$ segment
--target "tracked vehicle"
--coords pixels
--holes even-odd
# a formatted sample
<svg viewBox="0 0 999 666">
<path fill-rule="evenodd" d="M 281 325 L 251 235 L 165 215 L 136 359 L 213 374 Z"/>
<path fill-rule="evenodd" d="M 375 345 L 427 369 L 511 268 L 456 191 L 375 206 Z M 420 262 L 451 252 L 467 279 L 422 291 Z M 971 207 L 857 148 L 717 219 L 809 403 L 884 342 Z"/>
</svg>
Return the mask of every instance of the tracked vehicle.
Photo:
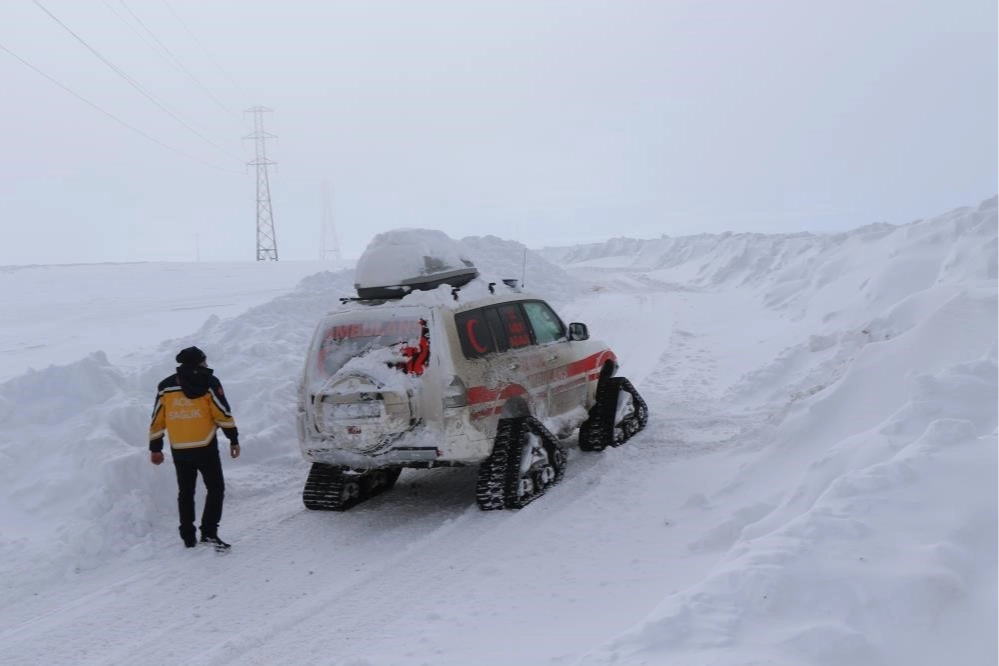
<svg viewBox="0 0 999 666">
<path fill-rule="evenodd" d="M 308 509 L 342 511 L 394 486 L 403 468 L 479 466 L 475 500 L 483 510 L 523 508 L 563 478 L 566 464 L 565 440 L 578 431 L 579 449 L 590 452 L 621 445 L 647 424 L 648 408 L 629 381 L 617 376 L 617 357 L 605 344 L 590 338 L 585 323 L 566 324 L 542 298 L 522 291 L 513 280 L 486 280 L 461 252 L 459 245 L 438 231 L 402 230 L 378 235 L 359 260 L 355 281 L 357 296 L 341 298 L 341 307 L 321 318 L 310 345 L 300 390 L 297 424 L 301 453 L 312 464 L 302 497 Z"/>
</svg>

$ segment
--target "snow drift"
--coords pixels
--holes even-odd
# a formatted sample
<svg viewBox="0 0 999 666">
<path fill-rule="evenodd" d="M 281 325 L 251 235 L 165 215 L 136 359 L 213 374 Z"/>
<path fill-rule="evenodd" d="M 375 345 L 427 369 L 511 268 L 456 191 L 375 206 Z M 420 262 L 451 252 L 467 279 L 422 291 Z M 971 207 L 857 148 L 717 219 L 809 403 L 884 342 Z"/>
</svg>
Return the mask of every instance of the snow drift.
<svg viewBox="0 0 999 666">
<path fill-rule="evenodd" d="M 560 254 L 577 265 L 644 267 L 644 278 L 664 282 L 685 278 L 684 286 L 705 289 L 745 287 L 786 322 L 788 344 L 771 363 L 743 375 L 729 387 L 724 399 L 746 413 L 771 405 L 768 422 L 755 433 L 744 431 L 742 446 L 766 446 L 753 458 L 747 458 L 714 498 L 697 497 L 694 504 L 724 502 L 743 506 L 693 544 L 694 550 L 726 548 L 726 555 L 711 576 L 666 599 L 645 621 L 584 659 L 585 663 L 745 664 L 758 662 L 795 664 L 988 663 L 995 655 L 997 401 L 996 198 L 979 206 L 897 228 L 880 225 L 830 237 L 721 236 L 710 253 L 706 238 L 655 241 L 637 245 L 620 241 Z M 629 257 L 617 255 L 623 245 L 635 254 Z"/>
</svg>

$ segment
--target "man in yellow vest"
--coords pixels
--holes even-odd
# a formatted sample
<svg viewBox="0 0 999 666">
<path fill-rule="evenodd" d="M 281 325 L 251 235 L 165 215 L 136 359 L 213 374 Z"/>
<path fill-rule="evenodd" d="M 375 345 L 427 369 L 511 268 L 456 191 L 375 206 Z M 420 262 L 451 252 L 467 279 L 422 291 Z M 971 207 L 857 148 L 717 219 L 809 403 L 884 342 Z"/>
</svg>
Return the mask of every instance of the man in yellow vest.
<svg viewBox="0 0 999 666">
<path fill-rule="evenodd" d="M 237 429 L 221 384 L 207 365 L 206 354 L 194 346 L 182 350 L 176 355 L 177 372 L 159 383 L 150 426 L 150 459 L 155 466 L 164 462 L 163 445 L 164 433 L 169 437 L 178 486 L 179 531 L 186 547 L 195 547 L 197 543 L 195 525 L 195 488 L 199 471 L 207 491 L 200 527 L 202 543 L 209 543 L 221 552 L 231 547 L 218 537 L 218 525 L 221 519 L 224 493 L 224 481 L 216 433 L 220 427 L 230 442 L 230 455 L 234 460 L 240 453 Z"/>
</svg>

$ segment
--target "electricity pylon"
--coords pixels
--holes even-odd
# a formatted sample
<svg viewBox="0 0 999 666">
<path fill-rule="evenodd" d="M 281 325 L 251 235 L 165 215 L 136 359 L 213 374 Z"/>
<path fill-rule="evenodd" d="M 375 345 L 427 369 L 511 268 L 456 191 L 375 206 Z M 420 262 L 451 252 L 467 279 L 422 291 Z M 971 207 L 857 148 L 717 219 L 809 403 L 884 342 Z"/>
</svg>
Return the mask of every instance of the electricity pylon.
<svg viewBox="0 0 999 666">
<path fill-rule="evenodd" d="M 332 254 L 333 259 L 338 265 L 342 264 L 342 256 L 332 214 L 331 200 L 328 181 L 323 181 L 323 206 L 321 236 L 321 260 L 325 261 L 329 259 Z M 329 241 L 332 241 L 332 248 L 329 247 Z"/>
<path fill-rule="evenodd" d="M 256 261 L 272 260 L 278 261 L 278 254 L 272 212 L 271 198 L 269 185 L 268 166 L 276 163 L 267 159 L 266 154 L 266 140 L 277 138 L 263 129 L 263 114 L 272 110 L 261 105 L 244 110 L 249 113 L 253 113 L 254 121 L 254 133 L 243 138 L 251 138 L 255 140 L 255 159 L 247 164 L 256 167 L 257 214 L 256 219 Z"/>
</svg>

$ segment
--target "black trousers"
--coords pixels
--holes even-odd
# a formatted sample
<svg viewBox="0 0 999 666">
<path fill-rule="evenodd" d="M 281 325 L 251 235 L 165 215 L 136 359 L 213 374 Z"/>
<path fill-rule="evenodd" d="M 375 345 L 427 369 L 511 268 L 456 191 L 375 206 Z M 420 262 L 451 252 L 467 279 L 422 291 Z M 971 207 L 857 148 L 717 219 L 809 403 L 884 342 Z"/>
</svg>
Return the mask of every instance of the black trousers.
<svg viewBox="0 0 999 666">
<path fill-rule="evenodd" d="M 217 441 L 207 446 L 190 449 L 172 450 L 172 456 L 176 471 L 178 484 L 178 506 L 180 522 L 179 530 L 182 536 L 193 536 L 195 532 L 195 490 L 198 473 L 200 472 L 207 491 L 200 527 L 203 536 L 216 536 L 222 513 L 225 485 Z"/>
</svg>

